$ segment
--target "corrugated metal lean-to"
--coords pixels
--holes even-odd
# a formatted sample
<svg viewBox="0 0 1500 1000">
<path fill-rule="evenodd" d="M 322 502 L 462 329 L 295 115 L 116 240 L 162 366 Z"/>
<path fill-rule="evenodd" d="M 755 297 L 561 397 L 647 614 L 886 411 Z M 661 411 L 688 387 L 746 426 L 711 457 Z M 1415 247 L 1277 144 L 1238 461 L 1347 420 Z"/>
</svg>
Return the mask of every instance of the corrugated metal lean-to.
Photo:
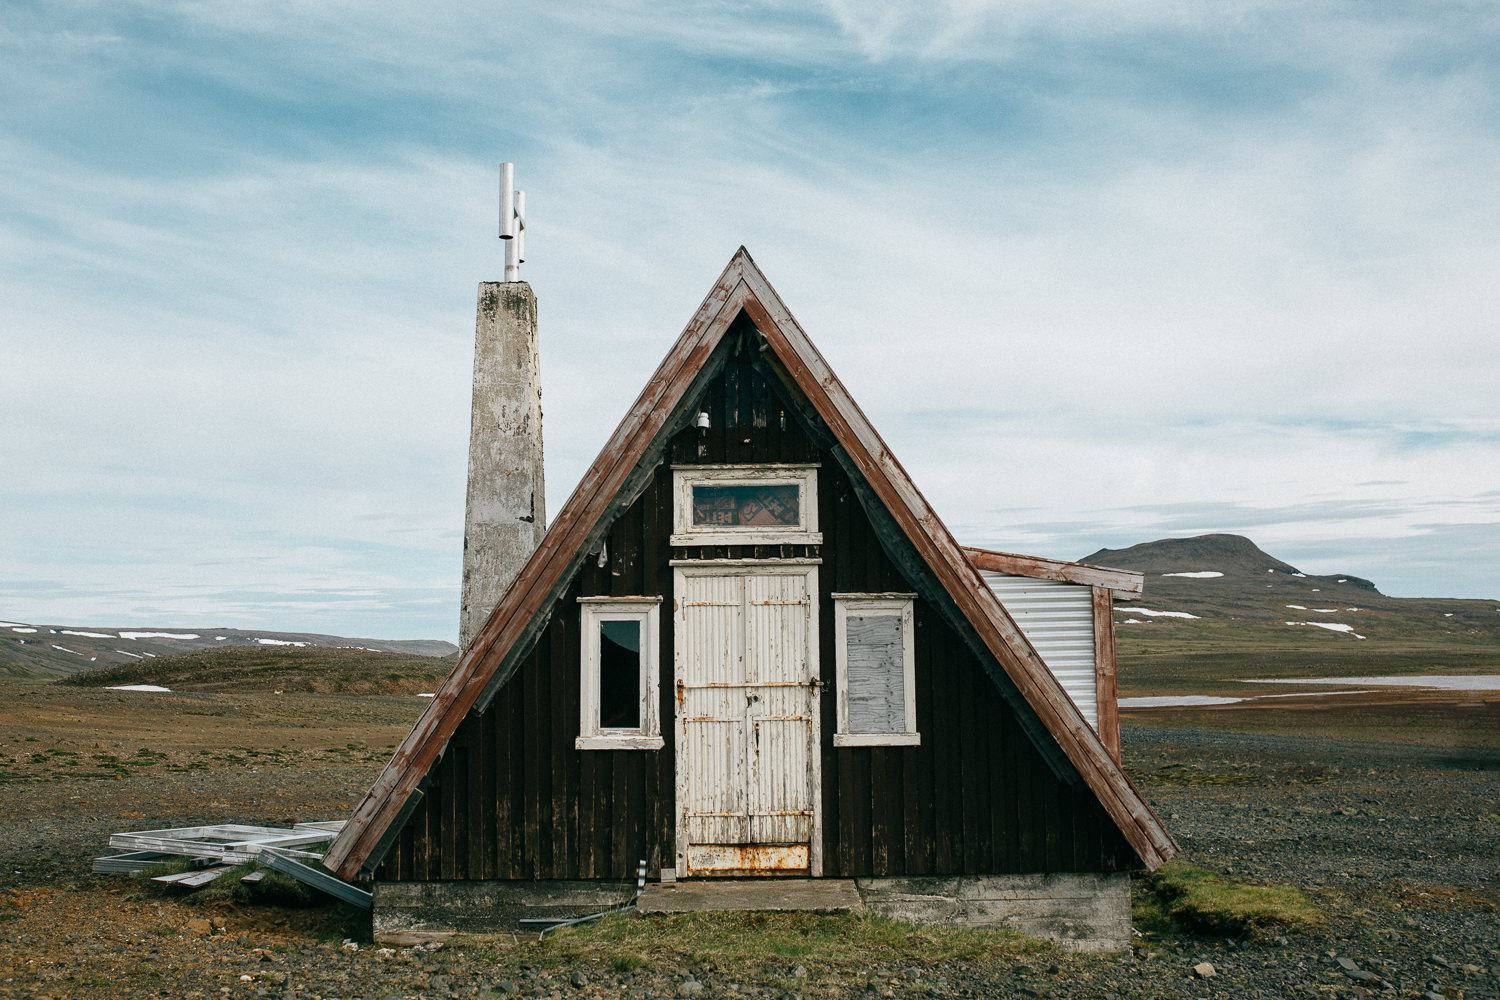
<svg viewBox="0 0 1500 1000">
<path fill-rule="evenodd" d="M 1095 650 L 1092 588 L 1088 586 L 1002 574 L 982 570 L 981 575 L 1091 726 L 1098 730 L 1099 725 L 1095 668 Z"/>
</svg>

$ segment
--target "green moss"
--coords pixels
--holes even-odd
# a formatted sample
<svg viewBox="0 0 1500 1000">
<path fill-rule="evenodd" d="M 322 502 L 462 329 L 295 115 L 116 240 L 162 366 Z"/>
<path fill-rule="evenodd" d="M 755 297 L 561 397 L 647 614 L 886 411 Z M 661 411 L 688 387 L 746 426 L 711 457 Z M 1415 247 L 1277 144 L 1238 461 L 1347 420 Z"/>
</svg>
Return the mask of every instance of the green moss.
<svg viewBox="0 0 1500 1000">
<path fill-rule="evenodd" d="M 1218 874 L 1184 863 L 1171 861 L 1141 881 L 1133 901 L 1133 917 L 1139 930 L 1160 932 L 1182 930 L 1194 933 L 1237 936 L 1252 935 L 1271 928 L 1303 930 L 1320 925 L 1327 917 L 1301 890 L 1286 886 L 1257 886 L 1236 882 Z"/>
</svg>

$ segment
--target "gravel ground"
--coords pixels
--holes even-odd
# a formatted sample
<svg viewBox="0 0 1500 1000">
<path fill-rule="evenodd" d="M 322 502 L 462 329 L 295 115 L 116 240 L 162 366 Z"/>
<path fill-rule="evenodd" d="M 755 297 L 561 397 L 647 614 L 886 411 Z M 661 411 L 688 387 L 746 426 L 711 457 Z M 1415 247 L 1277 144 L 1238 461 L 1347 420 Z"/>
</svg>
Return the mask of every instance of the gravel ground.
<svg viewBox="0 0 1500 1000">
<path fill-rule="evenodd" d="M 1239 879 L 1299 886 L 1333 916 L 1324 930 L 1253 941 L 1141 938 L 1127 955 L 1095 957 L 1046 952 L 919 968 L 871 967 L 833 979 L 810 958 L 801 965 L 771 961 L 731 977 L 691 965 L 649 963 L 632 973 L 585 961 L 561 970 L 539 961 L 528 942 L 480 959 L 460 947 L 391 949 L 360 943 L 360 918 L 352 911 L 205 904 L 144 890 L 125 876 L 91 875 L 88 864 L 116 830 L 205 822 L 269 822 L 341 816 L 379 764 L 310 750 L 286 764 L 228 762 L 203 770 L 159 770 L 118 778 L 14 779 L 0 788 L 0 997 L 269 997 L 288 1000 L 478 996 L 663 998 L 683 996 L 783 998 L 801 996 L 1176 998 L 1380 996 L 1500 998 L 1500 755 L 1409 746 L 1132 728 L 1124 736 L 1127 769 L 1164 817 L 1188 860 Z M 177 747 L 163 735 L 168 761 Z"/>
</svg>

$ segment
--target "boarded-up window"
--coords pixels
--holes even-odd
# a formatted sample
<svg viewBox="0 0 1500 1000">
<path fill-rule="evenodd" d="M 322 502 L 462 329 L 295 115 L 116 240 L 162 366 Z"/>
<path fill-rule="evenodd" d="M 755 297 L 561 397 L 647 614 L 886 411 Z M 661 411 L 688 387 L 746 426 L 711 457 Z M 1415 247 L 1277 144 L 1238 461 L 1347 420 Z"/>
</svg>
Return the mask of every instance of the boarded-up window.
<svg viewBox="0 0 1500 1000">
<path fill-rule="evenodd" d="M 659 597 L 595 598 L 580 598 L 580 730 L 574 746 L 581 750 L 628 749 L 659 749 L 663 746 L 658 717 Z"/>
<path fill-rule="evenodd" d="M 914 745 L 921 741 L 915 727 L 913 623 L 914 594 L 834 594 L 839 724 L 834 743 L 841 746 Z"/>
<path fill-rule="evenodd" d="M 897 615 L 848 615 L 846 622 L 848 677 L 849 731 L 855 733 L 884 733 L 905 732 L 902 627 Z"/>
</svg>

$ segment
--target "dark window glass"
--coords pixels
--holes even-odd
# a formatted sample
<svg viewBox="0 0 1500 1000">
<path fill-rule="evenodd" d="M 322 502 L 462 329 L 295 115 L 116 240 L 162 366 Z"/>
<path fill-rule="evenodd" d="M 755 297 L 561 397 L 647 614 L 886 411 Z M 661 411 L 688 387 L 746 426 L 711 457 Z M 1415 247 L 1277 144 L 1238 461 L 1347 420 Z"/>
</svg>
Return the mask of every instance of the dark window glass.
<svg viewBox="0 0 1500 1000">
<path fill-rule="evenodd" d="M 641 624 L 638 620 L 600 621 L 599 706 L 599 724 L 601 729 L 634 729 L 641 727 L 641 664 L 640 660 Z"/>
<path fill-rule="evenodd" d="M 795 527 L 801 525 L 799 487 L 795 484 L 772 485 L 692 486 L 693 524 L 699 526 Z"/>
</svg>

